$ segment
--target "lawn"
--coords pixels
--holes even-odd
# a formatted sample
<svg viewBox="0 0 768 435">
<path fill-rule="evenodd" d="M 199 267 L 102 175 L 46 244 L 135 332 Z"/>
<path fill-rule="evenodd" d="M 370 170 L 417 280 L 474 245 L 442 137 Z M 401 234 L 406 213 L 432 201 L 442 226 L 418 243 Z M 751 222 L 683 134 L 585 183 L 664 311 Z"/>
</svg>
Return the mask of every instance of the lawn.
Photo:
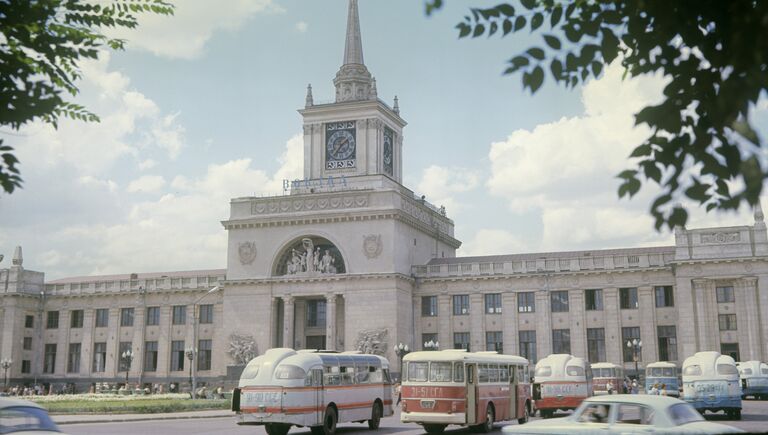
<svg viewBox="0 0 768 435">
<path fill-rule="evenodd" d="M 78 395 L 65 395 L 26 397 L 45 407 L 51 414 L 94 414 L 117 413 L 139 413 L 143 414 L 220 409 L 229 409 L 231 402 L 227 399 L 204 399 L 192 400 L 186 394 L 134 395 L 123 396 L 106 394 L 80 394 Z"/>
</svg>

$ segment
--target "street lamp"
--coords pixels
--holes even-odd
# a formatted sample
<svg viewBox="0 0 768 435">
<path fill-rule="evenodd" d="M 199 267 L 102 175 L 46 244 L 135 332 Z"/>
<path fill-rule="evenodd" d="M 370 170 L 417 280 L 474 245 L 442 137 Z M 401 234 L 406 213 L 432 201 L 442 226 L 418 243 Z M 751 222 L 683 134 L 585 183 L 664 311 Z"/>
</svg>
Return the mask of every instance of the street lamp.
<svg viewBox="0 0 768 435">
<path fill-rule="evenodd" d="M 10 358 L 5 358 L 0 361 L 0 367 L 2 367 L 4 371 L 4 389 L 7 389 L 8 379 L 7 374 L 8 370 L 12 364 L 13 362 Z"/>
<path fill-rule="evenodd" d="M 395 352 L 399 359 L 400 363 L 400 377 L 402 381 L 403 360 L 403 357 L 409 353 L 410 353 L 410 350 L 408 345 L 407 344 L 399 343 L 395 348 Z"/>
<path fill-rule="evenodd" d="M 193 347 L 188 347 L 185 351 L 186 357 L 190 360 L 189 371 L 189 383 L 192 390 L 191 394 L 193 400 L 195 397 L 195 387 L 193 379 L 192 370 L 194 358 L 196 353 L 197 353 L 197 349 Z"/>
<path fill-rule="evenodd" d="M 197 331 L 198 323 L 198 303 L 211 294 L 221 289 L 221 287 L 217 285 L 209 290 L 193 302 L 193 341 L 192 346 L 187 349 L 186 352 L 187 358 L 190 359 L 190 374 L 192 390 L 192 398 L 195 399 L 197 383 L 196 378 L 196 360 L 195 355 L 199 351 L 193 346 L 197 345 L 198 329 Z"/>
<path fill-rule="evenodd" d="M 435 351 L 439 349 L 439 343 L 438 341 L 429 340 L 429 341 L 424 343 L 424 349 L 428 351 Z"/>
<path fill-rule="evenodd" d="M 132 363 L 134 357 L 134 353 L 129 349 L 126 349 L 121 355 L 122 363 L 126 370 L 125 387 L 127 391 L 129 388 L 128 381 L 129 373 Z"/>
<path fill-rule="evenodd" d="M 635 375 L 639 383 L 640 378 L 638 368 L 638 357 L 641 351 L 642 347 L 642 341 L 636 338 L 634 339 L 628 340 L 626 344 L 628 348 L 632 350 L 633 354 L 633 358 L 635 367 Z"/>
</svg>

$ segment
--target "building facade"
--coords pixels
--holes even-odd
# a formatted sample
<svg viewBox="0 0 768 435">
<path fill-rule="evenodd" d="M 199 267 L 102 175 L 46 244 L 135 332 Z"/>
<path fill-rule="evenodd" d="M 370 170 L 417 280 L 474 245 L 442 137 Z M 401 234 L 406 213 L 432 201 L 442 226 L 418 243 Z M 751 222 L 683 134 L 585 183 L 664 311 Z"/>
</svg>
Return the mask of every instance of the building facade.
<svg viewBox="0 0 768 435">
<path fill-rule="evenodd" d="M 737 360 L 768 359 L 768 239 L 762 211 L 758 208 L 751 226 L 676 230 L 675 246 L 456 258 L 459 242 L 454 236 L 454 225 L 443 208 L 437 208 L 402 185 L 403 130 L 406 125 L 395 99 L 391 106 L 378 98 L 375 80 L 364 63 L 356 0 L 350 0 L 343 63 L 334 79 L 336 102 L 315 105 L 310 85 L 302 113 L 304 133 L 304 179 L 286 182 L 286 195 L 232 198 L 229 218 L 221 222 L 228 233 L 227 269 L 66 278 L 46 282 L 43 273 L 24 269 L 21 248 L 17 248 L 8 268 L 0 269 L 0 358 L 10 358 L 9 383 L 73 384 L 80 391 L 94 381 L 185 385 L 193 374 L 206 384 L 235 383 L 242 363 L 272 347 L 354 350 L 385 355 L 399 369 L 395 348 L 400 342 L 417 351 L 430 341 L 441 347 L 499 351 L 537 360 L 551 353 L 571 353 L 591 360 L 623 363 L 628 371 L 658 359 L 679 362 L 696 351 L 715 350 L 734 355 Z M 626 347 L 635 338 L 643 347 Z"/>
</svg>

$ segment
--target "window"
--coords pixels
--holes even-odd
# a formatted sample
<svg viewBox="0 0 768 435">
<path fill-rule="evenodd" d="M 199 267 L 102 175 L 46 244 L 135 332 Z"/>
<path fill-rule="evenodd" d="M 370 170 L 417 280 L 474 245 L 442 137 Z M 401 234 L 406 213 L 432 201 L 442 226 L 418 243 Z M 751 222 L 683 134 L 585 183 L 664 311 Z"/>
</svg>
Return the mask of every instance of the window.
<svg viewBox="0 0 768 435">
<path fill-rule="evenodd" d="M 23 340 L 23 350 L 32 350 L 32 337 L 24 337 Z"/>
<path fill-rule="evenodd" d="M 134 308 L 122 308 L 120 316 L 120 326 L 125 327 L 132 327 L 134 323 Z"/>
<path fill-rule="evenodd" d="M 657 308 L 664 307 L 674 307 L 674 295 L 672 286 L 656 286 L 655 289 L 655 304 Z"/>
<path fill-rule="evenodd" d="M 199 324 L 213 324 L 213 304 L 207 304 L 205 305 L 200 305 L 198 309 L 199 309 Z"/>
<path fill-rule="evenodd" d="M 485 312 L 488 314 L 501 314 L 502 310 L 501 294 L 497 293 L 495 294 L 488 294 L 484 295 L 485 303 Z"/>
<path fill-rule="evenodd" d="M 503 335 L 501 331 L 490 331 L 486 333 L 486 351 L 496 351 L 501 354 L 503 353 Z"/>
<path fill-rule="evenodd" d="M 208 339 L 209 340 L 199 340 L 198 351 L 198 370 L 211 370 L 212 354 L 212 340 Z"/>
<path fill-rule="evenodd" d="M 31 361 L 29 360 L 22 360 L 21 371 L 21 373 L 27 374 L 31 373 Z"/>
<path fill-rule="evenodd" d="M 657 326 L 658 344 L 658 352 L 660 361 L 676 361 L 678 358 L 677 352 L 676 331 L 676 327 L 673 325 L 669 326 Z"/>
<path fill-rule="evenodd" d="M 326 300 L 308 300 L 306 307 L 307 313 L 306 319 L 307 323 L 307 327 L 325 327 L 326 323 Z"/>
<path fill-rule="evenodd" d="M 186 323 L 186 305 L 177 305 L 172 307 L 172 325 L 182 325 Z"/>
<path fill-rule="evenodd" d="M 437 308 L 437 296 L 423 296 L 421 300 L 421 312 L 423 317 L 437 316 L 438 311 Z"/>
<path fill-rule="evenodd" d="M 521 356 L 527 359 L 532 362 L 536 362 L 537 358 L 536 349 L 536 330 L 520 330 L 519 333 L 519 343 L 520 347 L 519 351 Z"/>
<path fill-rule="evenodd" d="M 721 354 L 730 356 L 736 361 L 740 361 L 739 344 L 737 343 L 721 343 Z"/>
<path fill-rule="evenodd" d="M 146 325 L 151 326 L 155 325 L 159 325 L 160 315 L 160 307 L 148 307 L 146 312 L 147 316 L 146 321 Z"/>
<path fill-rule="evenodd" d="M 34 326 L 34 316 L 32 315 L 26 315 L 25 318 L 25 328 L 33 328 Z"/>
<path fill-rule="evenodd" d="M 616 423 L 623 424 L 627 424 L 648 425 L 652 424 L 654 411 L 644 406 L 633 404 L 620 403 L 619 406 L 616 419 Z"/>
<path fill-rule="evenodd" d="M 635 309 L 639 308 L 639 305 L 637 292 L 637 288 L 619 288 L 620 300 L 620 309 Z"/>
<path fill-rule="evenodd" d="M 107 327 L 108 325 L 109 314 L 109 310 L 105 308 L 100 309 L 96 309 L 95 314 L 95 327 Z"/>
<path fill-rule="evenodd" d="M 122 355 L 127 351 L 131 350 L 132 342 L 119 342 L 119 354 L 118 358 L 119 362 L 118 367 L 118 371 L 128 371 L 130 368 L 132 359 L 123 358 Z"/>
<path fill-rule="evenodd" d="M 517 293 L 518 303 L 518 312 L 523 313 L 530 313 L 535 312 L 535 292 L 521 292 Z"/>
<path fill-rule="evenodd" d="M 438 343 L 438 335 L 435 333 L 426 333 L 422 334 L 422 344 L 431 342 L 434 343 Z"/>
<path fill-rule="evenodd" d="M 93 366 L 92 372 L 105 372 L 106 354 L 106 349 L 107 351 L 106 343 L 102 342 L 102 343 L 94 343 Z"/>
<path fill-rule="evenodd" d="M 716 298 L 718 303 L 726 303 L 735 301 L 734 290 L 730 285 L 725 287 L 716 287 Z"/>
<path fill-rule="evenodd" d="M 627 343 L 635 339 L 640 340 L 640 327 L 622 327 L 622 338 L 623 360 L 625 362 L 630 362 L 634 361 L 634 346 L 627 346 Z M 637 353 L 638 361 L 642 361 L 641 347 L 640 349 L 637 349 Z"/>
<path fill-rule="evenodd" d="M 451 382 L 453 378 L 452 375 L 452 370 L 453 364 L 450 362 L 431 362 L 429 368 L 429 382 Z"/>
<path fill-rule="evenodd" d="M 184 371 L 185 351 L 184 340 L 174 340 L 171 344 L 171 366 L 170 371 Z"/>
<path fill-rule="evenodd" d="M 589 289 L 584 291 L 585 301 L 585 311 L 596 311 L 603 310 L 603 298 L 601 289 Z"/>
<path fill-rule="evenodd" d="M 57 344 L 45 344 L 44 353 L 44 360 L 43 373 L 50 374 L 54 373 L 55 368 L 57 348 Z"/>
<path fill-rule="evenodd" d="M 469 315 L 469 295 L 453 295 L 453 315 Z"/>
<path fill-rule="evenodd" d="M 145 341 L 144 367 L 144 371 L 153 372 L 157 370 L 158 348 L 158 341 Z"/>
<path fill-rule="evenodd" d="M 70 343 L 69 348 L 67 362 L 67 373 L 79 373 L 80 368 L 81 343 Z"/>
<path fill-rule="evenodd" d="M 468 352 L 470 349 L 470 333 L 466 332 L 459 333 L 454 333 L 454 349 L 466 349 Z"/>
<path fill-rule="evenodd" d="M 551 312 L 569 312 L 569 302 L 568 291 L 554 291 L 550 293 L 551 301 Z"/>
<path fill-rule="evenodd" d="M 587 328 L 588 360 L 593 363 L 606 361 L 605 338 L 605 332 L 604 328 Z"/>
<path fill-rule="evenodd" d="M 82 328 L 83 326 L 84 314 L 84 310 L 74 310 L 70 312 L 70 328 Z"/>
<path fill-rule="evenodd" d="M 569 354 L 571 349 L 570 344 L 570 329 L 552 329 L 553 353 L 558 354 Z"/>
<path fill-rule="evenodd" d="M 719 330 L 722 331 L 737 330 L 736 314 L 718 314 L 719 326 Z"/>
<path fill-rule="evenodd" d="M 57 311 L 48 311 L 47 314 L 47 319 L 46 328 L 49 329 L 56 329 L 58 328 L 59 320 L 59 312 Z"/>
</svg>

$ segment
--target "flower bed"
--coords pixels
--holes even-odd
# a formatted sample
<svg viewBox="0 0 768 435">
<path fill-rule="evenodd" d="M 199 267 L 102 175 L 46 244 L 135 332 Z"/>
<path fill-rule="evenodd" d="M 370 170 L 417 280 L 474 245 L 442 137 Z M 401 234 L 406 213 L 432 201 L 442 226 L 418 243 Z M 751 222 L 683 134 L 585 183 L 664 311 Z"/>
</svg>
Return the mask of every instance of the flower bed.
<svg viewBox="0 0 768 435">
<path fill-rule="evenodd" d="M 51 414 L 93 414 L 116 413 L 139 413 L 144 414 L 219 409 L 229 409 L 230 403 L 227 399 L 207 399 L 191 400 L 187 394 L 132 395 L 128 396 L 105 394 L 79 394 L 77 395 L 36 396 L 27 398 L 44 406 Z"/>
</svg>

